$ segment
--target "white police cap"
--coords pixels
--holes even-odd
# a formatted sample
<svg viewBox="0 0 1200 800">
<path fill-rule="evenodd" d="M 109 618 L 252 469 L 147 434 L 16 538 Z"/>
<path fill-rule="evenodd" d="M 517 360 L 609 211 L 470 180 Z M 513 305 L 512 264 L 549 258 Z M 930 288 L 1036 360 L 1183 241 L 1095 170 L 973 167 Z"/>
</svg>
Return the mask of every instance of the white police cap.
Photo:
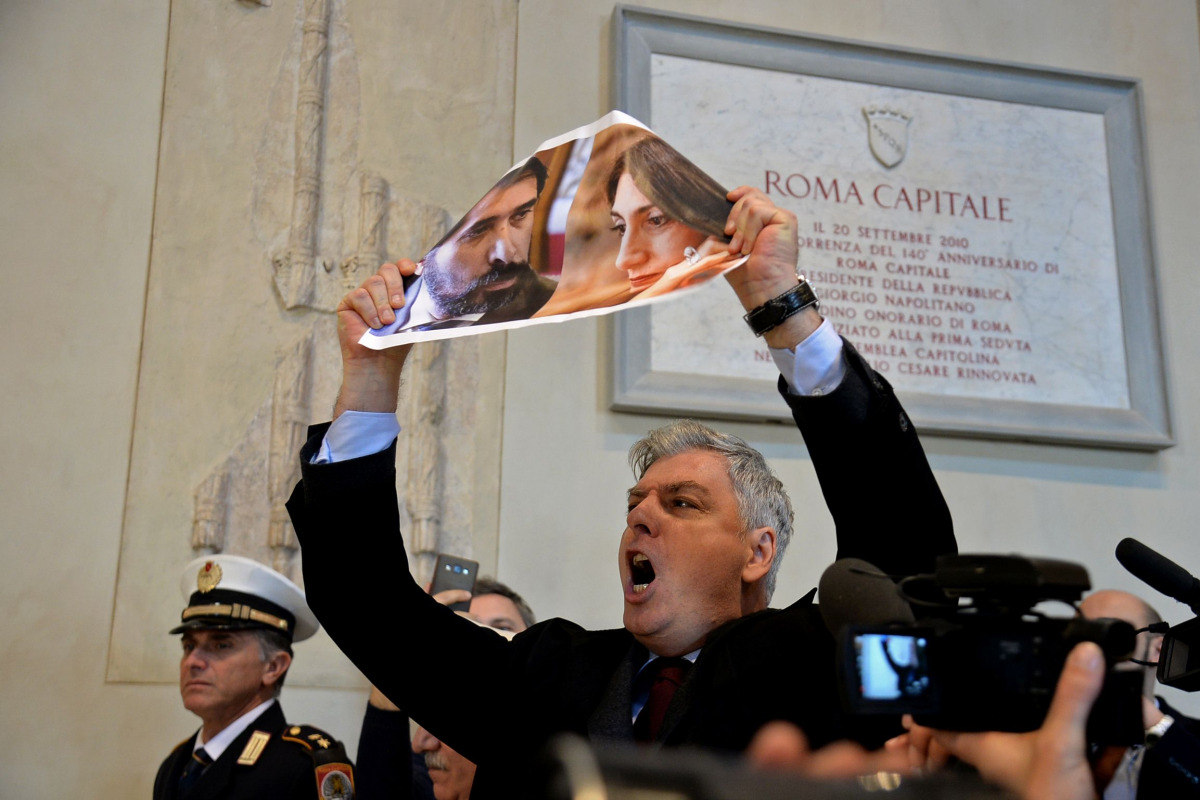
<svg viewBox="0 0 1200 800">
<path fill-rule="evenodd" d="M 195 559 L 184 568 L 180 586 L 188 605 L 182 612 L 180 625 L 169 632 L 175 634 L 194 629 L 267 629 L 279 631 L 295 643 L 308 638 L 318 632 L 319 624 L 306 602 L 303 591 L 293 582 L 278 572 L 252 559 L 235 555 L 220 554 Z"/>
</svg>

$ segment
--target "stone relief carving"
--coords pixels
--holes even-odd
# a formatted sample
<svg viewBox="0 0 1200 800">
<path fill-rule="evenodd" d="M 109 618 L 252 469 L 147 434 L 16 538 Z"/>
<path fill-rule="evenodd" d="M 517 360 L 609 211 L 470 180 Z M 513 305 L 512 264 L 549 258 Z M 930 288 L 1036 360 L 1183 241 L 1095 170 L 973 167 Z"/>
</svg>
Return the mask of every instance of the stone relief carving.
<svg viewBox="0 0 1200 800">
<path fill-rule="evenodd" d="M 410 433 L 406 488 L 404 499 L 410 519 L 410 562 L 420 582 L 432 577 L 433 564 L 439 551 L 444 483 L 443 476 L 444 459 L 441 450 L 442 429 L 445 417 L 446 383 L 444 342 L 431 342 L 414 349 L 410 357 L 412 361 L 408 392 L 409 397 L 407 429 Z"/>
<path fill-rule="evenodd" d="M 227 464 L 210 474 L 198 487 L 194 496 L 194 513 L 191 546 L 197 555 L 208 555 L 220 552 L 224 550 L 227 525 L 229 474 Z"/>
<path fill-rule="evenodd" d="M 331 225 L 341 219 L 333 189 L 356 170 L 357 126 L 349 123 L 329 131 L 327 108 L 357 109 L 357 75 L 341 0 L 299 0 L 300 46 L 293 76 L 281 76 L 278 97 L 295 86 L 291 154 L 278 139 L 283 130 L 282 104 L 273 104 L 259 151 L 261 173 L 255 185 L 255 224 L 261 232 L 283 218 L 271 182 L 281 184 L 291 158 L 290 220 L 284 241 L 274 247 L 271 278 L 283 307 L 309 324 L 308 333 L 280 352 L 271 393 L 232 453 L 196 489 L 191 547 L 198 554 L 235 550 L 271 563 L 279 571 L 299 580 L 294 560 L 298 544 L 284 505 L 300 473 L 296 455 L 305 440 L 307 424 L 327 412 L 312 407 L 313 396 L 331 396 L 337 387 L 336 348 L 330 350 L 333 328 L 329 314 L 345 292 L 359 284 L 394 252 L 405 255 L 421 254 L 447 230 L 452 219 L 446 210 L 406 197 L 392 197 L 385 177 L 362 169 L 357 175 L 357 218 L 356 238 Z M 475 398 L 480 376 L 467 369 L 448 367 L 448 351 L 477 355 L 479 344 L 466 340 L 453 346 L 435 342 L 416 349 L 410 358 L 402 408 L 409 409 L 401 477 L 414 572 L 422 581 L 429 576 L 436 553 L 448 548 L 443 535 L 446 460 L 452 457 L 467 473 L 475 461 L 473 453 L 446 454 L 445 442 L 448 395 L 465 405 Z M 345 241 L 354 241 L 353 252 L 341 259 L 324 256 Z M 452 546 L 470 556 L 470 538 L 459 532 Z M 262 467 L 265 460 L 266 480 L 241 481 Z M 450 416 L 471 418 L 458 408 Z M 338 115 L 357 121 L 357 113 Z"/>
<path fill-rule="evenodd" d="M 299 547 L 285 504 L 299 476 L 297 454 L 305 441 L 307 426 L 312 416 L 310 404 L 312 333 L 288 352 L 276 369 L 272 402 L 272 412 L 268 466 L 268 486 L 270 501 L 270 516 L 268 544 L 272 552 L 272 567 L 285 574 L 290 574 L 292 557 Z"/>
<path fill-rule="evenodd" d="M 276 288 L 288 309 L 310 304 L 313 298 L 317 267 L 315 263 L 318 219 L 320 211 L 321 166 L 325 128 L 324 118 L 331 4 L 328 0 L 303 0 L 305 9 L 302 46 L 297 74 L 298 84 L 294 128 L 294 187 L 289 234 L 285 251 L 273 258 Z"/>
<path fill-rule="evenodd" d="M 302 558 L 281 508 L 298 466 L 296 448 L 304 423 L 328 420 L 341 375 L 333 309 L 345 291 L 386 258 L 419 256 L 449 228 L 448 197 L 474 195 L 477 181 L 508 165 L 497 138 L 510 136 L 516 3 L 506 0 L 480 4 L 473 0 L 339 0 L 274 2 L 269 8 L 246 2 L 178 3 L 172 8 L 141 366 L 106 681 L 171 683 L 178 678 L 178 644 L 162 633 L 177 621 L 179 570 L 194 554 L 236 553 L 278 566 L 302 583 Z M 412 359 L 400 401 L 403 432 L 396 446 L 401 527 L 407 540 L 420 536 L 419 552 L 449 551 L 495 565 L 499 528 L 499 474 L 506 338 L 493 335 L 449 342 Z M 363 680 L 328 637 L 319 634 L 293 668 L 290 685 L 359 688 Z M 312 250 L 306 265 L 312 284 L 276 269 L 292 243 Z M 450 52 L 455 41 L 479 43 L 469 56 Z M 411 560 L 420 577 L 424 555 Z M 420 41 L 394 47 L 414 33 Z"/>
<path fill-rule="evenodd" d="M 328 365 L 336 356 L 325 347 L 316 347 L 319 337 L 330 337 L 334 331 L 330 319 L 319 322 L 289 348 L 282 351 L 274 373 L 271 392 L 228 457 L 202 481 L 196 490 L 191 545 L 197 556 L 228 551 L 250 556 L 295 579 L 298 572 L 292 563 L 299 544 L 284 506 L 300 474 L 297 457 L 313 414 L 311 400 L 316 360 L 327 363 L 322 375 L 330 373 Z"/>
<path fill-rule="evenodd" d="M 347 291 L 359 285 L 377 269 L 386 259 L 386 235 L 388 183 L 381 177 L 373 174 L 362 173 L 361 180 L 358 246 L 354 254 L 342 262 L 342 288 Z"/>
</svg>

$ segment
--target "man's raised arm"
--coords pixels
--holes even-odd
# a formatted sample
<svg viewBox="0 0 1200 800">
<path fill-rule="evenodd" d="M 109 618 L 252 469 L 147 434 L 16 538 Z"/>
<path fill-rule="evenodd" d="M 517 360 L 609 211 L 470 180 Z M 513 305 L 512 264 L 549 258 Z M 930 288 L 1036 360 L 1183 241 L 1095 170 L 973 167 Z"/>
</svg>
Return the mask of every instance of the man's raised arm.
<svg viewBox="0 0 1200 800">
<path fill-rule="evenodd" d="M 724 232 L 731 236 L 730 249 L 750 256 L 746 263 L 726 276 L 758 333 L 768 346 L 782 374 L 779 388 L 801 431 L 837 529 L 838 558 L 858 557 L 896 576 L 932 571 L 936 555 L 957 552 L 950 514 L 913 427 L 890 386 L 848 343 L 844 343 L 812 305 L 787 313 L 812 299 L 797 276 L 799 254 L 796 216 L 775 206 L 760 190 L 742 186 L 728 195 L 735 204 Z"/>
<path fill-rule="evenodd" d="M 412 261 L 383 265 L 378 273 L 347 294 L 337 308 L 339 340 L 343 363 L 343 382 L 330 426 L 314 426 L 300 456 L 302 478 L 287 504 L 302 550 L 307 602 L 338 646 L 375 686 L 402 705 L 413 718 L 471 758 L 478 759 L 495 734 L 484 722 L 463 733 L 452 721 L 469 710 L 473 721 L 505 719 L 512 711 L 473 677 L 478 663 L 503 664 L 509 647 L 506 639 L 459 616 L 427 595 L 411 576 L 400 530 L 396 486 L 395 449 L 397 395 L 408 346 L 376 351 L 357 344 L 366 330 L 388 324 L 404 304 L 403 277 L 412 272 Z M 461 707 L 445 703 L 446 696 L 462 701 Z"/>
</svg>

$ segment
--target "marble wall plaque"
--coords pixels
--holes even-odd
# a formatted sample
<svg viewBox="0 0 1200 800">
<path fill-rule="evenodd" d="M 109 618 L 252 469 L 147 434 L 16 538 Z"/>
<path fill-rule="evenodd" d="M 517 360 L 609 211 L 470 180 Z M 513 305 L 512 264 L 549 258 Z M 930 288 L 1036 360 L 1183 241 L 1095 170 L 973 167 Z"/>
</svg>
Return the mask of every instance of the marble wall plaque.
<svg viewBox="0 0 1200 800">
<path fill-rule="evenodd" d="M 951 433 L 1152 447 L 1169 445 L 1148 230 L 1140 170 L 1127 167 L 1141 158 L 1135 82 L 1125 81 L 1126 98 L 1106 80 L 1005 66 L 959 62 L 935 56 L 796 37 L 798 56 L 782 55 L 773 32 L 724 28 L 719 39 L 691 17 L 668 37 L 661 17 L 647 34 L 636 19 L 619 33 L 618 100 L 725 186 L 753 185 L 799 218 L 800 265 L 822 299 L 822 312 L 896 387 L 925 429 Z M 776 370 L 765 346 L 747 354 L 745 325 L 729 292 L 705 291 L 618 322 L 614 406 L 620 408 L 754 417 L 772 408 Z M 1148 400 L 1144 385 L 1147 374 L 1159 393 Z"/>
<path fill-rule="evenodd" d="M 656 54 L 651 80 L 653 117 L 662 134 L 727 186 L 753 185 L 799 217 L 801 265 L 822 299 L 822 310 L 897 389 L 941 394 L 1129 408 L 1121 325 L 1103 115 L 892 88 Z M 771 359 L 748 358 L 739 321 L 722 296 L 715 314 L 705 311 L 712 294 L 653 311 L 655 358 L 689 372 L 774 379 Z M 883 129 L 880 119 L 896 129 L 880 136 L 884 146 L 904 157 L 888 168 L 873 153 L 869 133 Z M 707 322 L 685 347 L 671 332 L 699 313 Z M 688 87 L 707 86 L 702 104 Z"/>
</svg>

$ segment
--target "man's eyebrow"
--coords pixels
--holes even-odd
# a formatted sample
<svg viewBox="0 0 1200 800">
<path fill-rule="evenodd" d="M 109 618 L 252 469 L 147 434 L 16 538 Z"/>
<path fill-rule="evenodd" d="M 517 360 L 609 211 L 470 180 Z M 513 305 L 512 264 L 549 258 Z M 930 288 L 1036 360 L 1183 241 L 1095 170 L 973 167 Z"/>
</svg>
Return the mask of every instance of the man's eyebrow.
<svg viewBox="0 0 1200 800">
<path fill-rule="evenodd" d="M 487 230 L 494 226 L 500 215 L 491 215 L 477 221 L 460 232 L 456 238 L 473 235 Z"/>
<path fill-rule="evenodd" d="M 535 206 L 538 201 L 539 197 L 535 197 L 518 207 L 511 212 L 509 216 L 513 216 L 530 210 Z"/>
<path fill-rule="evenodd" d="M 705 495 L 706 497 L 710 495 L 708 488 L 703 484 L 695 481 L 687 480 L 665 484 L 661 486 L 661 490 L 667 493 L 672 494 L 682 491 L 689 491 Z M 635 486 L 627 491 L 627 498 L 639 497 L 643 497 L 648 493 L 648 489 L 642 488 Z"/>
<path fill-rule="evenodd" d="M 462 230 L 455 238 L 474 235 L 485 231 L 493 227 L 496 223 L 503 215 L 498 214 L 494 214 L 476 221 L 476 222 Z M 514 216 L 532 209 L 536 205 L 538 198 L 536 197 L 509 212 L 509 216 Z"/>
<path fill-rule="evenodd" d="M 670 493 L 676 493 L 682 491 L 688 491 L 702 494 L 706 496 L 710 493 L 707 487 L 697 481 L 686 480 L 664 485 L 663 489 Z"/>
</svg>

